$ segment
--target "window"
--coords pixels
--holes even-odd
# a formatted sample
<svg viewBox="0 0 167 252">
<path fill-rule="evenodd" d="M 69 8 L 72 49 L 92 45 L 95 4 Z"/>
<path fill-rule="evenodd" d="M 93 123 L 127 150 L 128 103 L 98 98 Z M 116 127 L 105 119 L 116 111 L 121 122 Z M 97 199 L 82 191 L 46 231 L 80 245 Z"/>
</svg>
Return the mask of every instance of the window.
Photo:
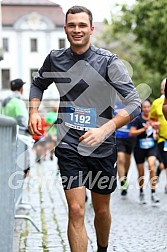
<svg viewBox="0 0 167 252">
<path fill-rule="evenodd" d="M 4 52 L 8 52 L 9 50 L 9 42 L 8 38 L 3 38 L 3 48 Z"/>
<path fill-rule="evenodd" d="M 59 49 L 64 48 L 65 48 L 65 39 L 59 39 Z"/>
<path fill-rule="evenodd" d="M 10 89 L 10 70 L 8 69 L 2 69 L 2 89 Z"/>
<path fill-rule="evenodd" d="M 38 69 L 37 69 L 33 68 L 35 69 L 30 69 L 30 80 L 32 84 L 33 77 L 35 77 L 38 71 Z"/>
<path fill-rule="evenodd" d="M 30 41 L 30 48 L 31 52 L 37 52 L 38 48 L 38 43 L 36 42 L 38 42 L 36 38 L 32 38 Z"/>
</svg>

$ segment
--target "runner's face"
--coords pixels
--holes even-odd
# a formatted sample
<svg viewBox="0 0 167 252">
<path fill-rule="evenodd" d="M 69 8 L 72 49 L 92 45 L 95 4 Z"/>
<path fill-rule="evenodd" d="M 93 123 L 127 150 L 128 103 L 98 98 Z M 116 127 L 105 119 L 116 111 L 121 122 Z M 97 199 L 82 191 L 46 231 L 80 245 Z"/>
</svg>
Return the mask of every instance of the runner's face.
<svg viewBox="0 0 167 252">
<path fill-rule="evenodd" d="M 83 12 L 79 13 L 73 14 L 68 14 L 67 19 L 66 25 L 64 27 L 66 33 L 72 49 L 75 51 L 75 50 L 80 49 L 86 50 L 89 48 L 90 42 L 90 35 L 93 33 L 94 27 L 91 27 L 89 17 L 87 13 Z"/>
<path fill-rule="evenodd" d="M 142 107 L 142 111 L 144 115 L 149 115 L 151 108 L 151 106 L 149 102 L 148 101 L 144 101 L 146 102 L 143 102 Z"/>
</svg>

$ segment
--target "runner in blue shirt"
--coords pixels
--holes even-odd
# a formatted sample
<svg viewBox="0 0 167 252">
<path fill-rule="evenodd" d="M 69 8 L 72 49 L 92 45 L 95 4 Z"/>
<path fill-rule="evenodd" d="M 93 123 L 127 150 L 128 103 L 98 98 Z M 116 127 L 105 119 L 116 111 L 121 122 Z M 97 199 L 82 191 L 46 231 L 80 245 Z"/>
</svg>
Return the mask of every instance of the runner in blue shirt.
<svg viewBox="0 0 167 252">
<path fill-rule="evenodd" d="M 126 196 L 127 194 L 128 185 L 127 180 L 128 171 L 130 166 L 130 161 L 132 152 L 134 147 L 135 141 L 135 137 L 130 137 L 129 134 L 130 128 L 132 124 L 131 122 L 116 130 L 116 139 L 118 155 L 117 164 L 118 170 L 118 174 L 121 186 L 121 194 L 122 196 Z M 124 107 L 123 103 L 119 100 L 116 101 L 115 110 L 115 114 L 119 112 Z"/>
</svg>

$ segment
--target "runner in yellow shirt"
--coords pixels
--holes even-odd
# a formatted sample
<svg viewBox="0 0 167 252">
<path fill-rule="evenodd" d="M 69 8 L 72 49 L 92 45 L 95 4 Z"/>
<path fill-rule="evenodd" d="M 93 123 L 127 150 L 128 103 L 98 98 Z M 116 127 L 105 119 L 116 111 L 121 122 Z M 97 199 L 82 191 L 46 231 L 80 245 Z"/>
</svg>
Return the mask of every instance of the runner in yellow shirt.
<svg viewBox="0 0 167 252">
<path fill-rule="evenodd" d="M 162 108 L 164 101 L 165 96 L 164 93 L 166 83 L 166 79 L 162 79 L 164 80 L 161 83 L 161 97 L 156 99 L 152 104 L 152 107 L 150 113 L 150 119 L 154 121 L 159 121 L 160 125 L 159 127 L 158 140 L 157 142 L 158 144 L 159 153 L 161 157 L 163 163 L 166 170 L 167 172 L 167 122 L 163 114 L 162 109 Z M 165 189 L 165 193 L 167 193 L 167 185 L 166 183 Z"/>
<path fill-rule="evenodd" d="M 165 118 L 167 121 L 167 85 L 165 85 L 165 97 L 162 110 Z M 167 84 L 167 80 L 166 78 L 166 82 Z"/>
</svg>

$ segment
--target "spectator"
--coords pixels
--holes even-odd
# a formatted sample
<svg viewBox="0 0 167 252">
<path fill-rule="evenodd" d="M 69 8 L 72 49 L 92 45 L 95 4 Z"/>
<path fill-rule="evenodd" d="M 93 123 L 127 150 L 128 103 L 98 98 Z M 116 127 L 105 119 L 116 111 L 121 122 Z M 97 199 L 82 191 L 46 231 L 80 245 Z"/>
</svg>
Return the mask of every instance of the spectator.
<svg viewBox="0 0 167 252">
<path fill-rule="evenodd" d="M 22 99 L 23 89 L 23 87 L 26 82 L 22 82 L 24 81 L 21 79 L 13 79 L 15 80 L 10 81 L 10 86 L 12 93 L 11 95 L 2 101 L 2 105 L 1 110 L 2 108 L 2 114 L 11 117 L 15 119 L 18 126 L 22 128 L 24 129 L 22 130 L 27 130 L 28 128 L 28 112 L 25 103 Z M 24 171 L 24 176 L 25 178 L 28 174 L 30 169 L 29 164 L 28 166 Z"/>
<path fill-rule="evenodd" d="M 12 93 L 11 95 L 2 101 L 2 114 L 14 118 L 19 126 L 26 128 L 27 128 L 28 124 L 28 112 L 25 104 L 21 97 L 23 93 L 23 85 L 27 82 L 23 82 L 22 79 L 15 79 L 10 82 L 10 86 Z"/>
</svg>

